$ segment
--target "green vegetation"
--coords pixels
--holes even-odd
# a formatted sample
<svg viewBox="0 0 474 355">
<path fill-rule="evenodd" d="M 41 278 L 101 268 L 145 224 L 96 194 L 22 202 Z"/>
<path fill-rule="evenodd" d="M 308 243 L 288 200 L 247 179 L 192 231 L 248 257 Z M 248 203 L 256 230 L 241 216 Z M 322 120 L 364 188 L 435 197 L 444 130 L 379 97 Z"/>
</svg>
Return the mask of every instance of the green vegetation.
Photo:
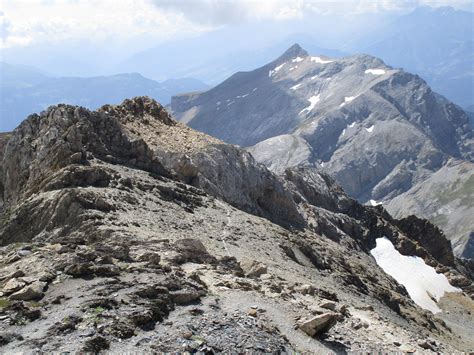
<svg viewBox="0 0 474 355">
<path fill-rule="evenodd" d="M 103 314 L 102 313 L 106 310 L 102 307 L 98 306 L 99 307 L 96 307 L 91 310 L 92 312 L 93 313 L 97 315 Z"/>
<path fill-rule="evenodd" d="M 29 304 L 28 305 L 34 308 L 37 308 L 42 306 L 44 305 L 40 302 L 35 301 L 31 301 L 27 303 Z"/>
<path fill-rule="evenodd" d="M 191 339 L 199 343 L 199 344 L 203 344 L 207 343 L 207 340 L 201 336 L 197 335 L 193 335 L 192 337 L 191 335 Z"/>
<path fill-rule="evenodd" d="M 8 307 L 11 303 L 8 299 L 2 298 L 0 298 L 0 309 L 3 309 Z"/>
</svg>

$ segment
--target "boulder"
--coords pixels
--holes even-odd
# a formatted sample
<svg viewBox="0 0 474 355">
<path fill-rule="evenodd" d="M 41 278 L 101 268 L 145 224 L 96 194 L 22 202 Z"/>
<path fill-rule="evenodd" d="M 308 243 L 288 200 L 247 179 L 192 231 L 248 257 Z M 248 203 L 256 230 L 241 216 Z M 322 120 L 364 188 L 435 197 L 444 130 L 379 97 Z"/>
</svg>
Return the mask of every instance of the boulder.
<svg viewBox="0 0 474 355">
<path fill-rule="evenodd" d="M 303 321 L 298 325 L 300 329 L 306 333 L 310 336 L 313 336 L 319 333 L 326 332 L 337 323 L 337 320 L 339 316 L 337 313 L 332 312 L 328 312 L 314 317 L 308 320 Z"/>
<path fill-rule="evenodd" d="M 147 262 L 154 265 L 159 265 L 161 258 L 160 254 L 156 253 L 156 252 L 144 250 L 139 250 L 133 258 L 137 261 L 140 262 Z"/>
<path fill-rule="evenodd" d="M 266 274 L 268 270 L 266 265 L 262 263 L 255 260 L 249 259 L 243 259 L 239 264 L 242 269 L 244 272 L 245 276 L 250 277 L 258 277 L 261 275 Z"/>
<path fill-rule="evenodd" d="M 195 262 L 199 263 L 210 262 L 215 261 L 215 258 L 209 254 L 207 250 L 201 241 L 197 239 L 189 238 L 185 238 L 176 241 L 175 246 L 180 253 L 182 258 L 182 262 Z"/>
<path fill-rule="evenodd" d="M 21 270 L 15 270 L 15 271 L 4 277 L 3 280 L 9 280 L 13 278 L 17 278 L 25 276 L 25 273 Z"/>
<path fill-rule="evenodd" d="M 320 305 L 321 308 L 328 309 L 335 312 L 337 305 L 335 302 L 331 301 L 327 301 L 321 304 Z"/>
<path fill-rule="evenodd" d="M 184 289 L 180 290 L 174 291 L 170 293 L 171 297 L 175 303 L 183 305 L 184 304 L 188 304 L 197 300 L 201 297 L 201 292 L 197 291 L 198 290 L 187 289 Z"/>
<path fill-rule="evenodd" d="M 304 294 L 314 295 L 315 291 L 315 290 L 314 286 L 308 284 L 304 284 L 304 285 L 294 287 L 294 291 L 299 293 Z"/>
<path fill-rule="evenodd" d="M 25 301 L 36 300 L 42 298 L 44 294 L 43 295 L 43 290 L 46 285 L 48 285 L 44 282 L 36 281 L 32 283 L 31 284 L 24 287 L 19 291 L 10 295 L 10 299 L 15 300 L 21 300 Z"/>
<path fill-rule="evenodd" d="M 27 283 L 23 281 L 16 278 L 13 278 L 8 281 L 5 284 L 3 288 L 3 292 L 6 294 L 8 294 L 21 290 L 26 284 Z"/>
</svg>

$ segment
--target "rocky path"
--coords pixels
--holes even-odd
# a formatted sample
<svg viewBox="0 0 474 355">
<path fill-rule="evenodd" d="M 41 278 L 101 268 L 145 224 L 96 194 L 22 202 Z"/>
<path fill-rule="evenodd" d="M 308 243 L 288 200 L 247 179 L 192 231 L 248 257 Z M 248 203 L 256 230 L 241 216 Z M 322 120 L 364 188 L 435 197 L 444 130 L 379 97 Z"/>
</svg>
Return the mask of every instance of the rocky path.
<svg viewBox="0 0 474 355">
<path fill-rule="evenodd" d="M 227 256 L 231 257 L 232 256 L 229 250 L 227 245 L 226 240 L 229 234 L 229 230 L 231 223 L 231 212 L 230 208 L 220 201 L 216 199 L 215 203 L 226 211 L 226 220 L 225 225 L 222 232 L 221 239 L 224 247 L 227 254 Z"/>
</svg>

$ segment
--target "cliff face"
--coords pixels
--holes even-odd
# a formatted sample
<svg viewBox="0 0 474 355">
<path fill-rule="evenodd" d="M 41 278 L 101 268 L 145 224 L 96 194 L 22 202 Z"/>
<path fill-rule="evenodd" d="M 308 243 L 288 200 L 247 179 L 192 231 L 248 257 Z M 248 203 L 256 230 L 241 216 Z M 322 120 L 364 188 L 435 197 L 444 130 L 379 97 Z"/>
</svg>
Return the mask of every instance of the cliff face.
<svg viewBox="0 0 474 355">
<path fill-rule="evenodd" d="M 377 238 L 387 236 L 403 254 L 420 256 L 427 263 L 446 275 L 452 284 L 472 294 L 468 265 L 458 263 L 441 231 L 428 222 L 414 218 L 394 220 L 380 207 L 365 207 L 347 196 L 329 176 L 304 168 L 289 169 L 278 177 L 256 162 L 250 154 L 174 121 L 159 103 L 142 96 L 115 106 L 107 105 L 93 112 L 79 107 L 60 105 L 28 118 L 11 135 L 3 155 L 0 173 L 3 209 L 0 216 L 0 238 L 2 262 L 0 276 L 3 286 L 0 304 L 5 315 L 0 326 L 5 351 L 61 350 L 162 351 L 334 351 L 366 349 L 394 351 L 401 347 L 420 349 L 429 346 L 438 351 L 463 350 L 472 345 L 462 331 L 454 337 L 441 315 L 436 317 L 418 307 L 403 287 L 379 268 L 370 254 Z M 397 334 L 397 342 L 389 337 L 389 333 Z M 465 295 L 462 302 L 472 302 Z"/>
</svg>

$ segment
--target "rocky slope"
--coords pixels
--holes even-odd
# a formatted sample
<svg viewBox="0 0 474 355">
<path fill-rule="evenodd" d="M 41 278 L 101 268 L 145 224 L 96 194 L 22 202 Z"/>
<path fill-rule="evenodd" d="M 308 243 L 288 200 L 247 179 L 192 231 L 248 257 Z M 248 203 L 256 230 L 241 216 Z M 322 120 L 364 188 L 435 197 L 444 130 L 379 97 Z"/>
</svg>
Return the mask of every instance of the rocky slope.
<svg viewBox="0 0 474 355">
<path fill-rule="evenodd" d="M 349 195 L 364 203 L 383 203 L 391 213 L 402 215 L 420 212 L 417 208 L 400 208 L 415 194 L 420 204 L 429 205 L 433 195 L 421 193 L 436 189 L 434 181 L 446 180 L 445 190 L 458 189 L 454 184 L 472 180 L 474 152 L 473 134 L 467 116 L 460 108 L 433 92 L 420 77 L 386 65 L 379 59 L 364 54 L 337 59 L 311 55 L 295 44 L 278 59 L 254 71 L 237 73 L 216 87 L 204 93 L 177 96 L 172 99 L 171 108 L 174 115 L 189 126 L 231 143 L 247 147 L 257 160 L 264 163 L 276 173 L 283 173 L 288 166 L 316 166 L 333 176 Z M 472 250 L 464 247 L 472 242 L 474 199 L 470 198 L 450 203 L 450 213 L 443 213 L 443 218 L 438 217 L 446 203 L 441 198 L 436 201 L 438 208 L 429 208 L 422 214 L 442 227 L 450 238 L 456 241 L 458 255 L 473 257 Z M 465 190 L 468 195 L 474 192 L 471 185 L 467 183 Z M 451 165 L 463 165 L 463 169 L 451 169 Z M 461 229 L 455 227 L 461 220 L 465 223 Z M 390 203 L 396 197 L 398 202 Z"/>
<path fill-rule="evenodd" d="M 349 197 L 327 175 L 303 168 L 288 169 L 283 176 L 274 175 L 248 153 L 174 121 L 162 107 L 151 99 L 140 97 L 115 106 L 107 105 L 94 112 L 68 105 L 53 106 L 40 115 L 32 115 L 5 139 L 0 174 L 3 209 L 0 219 L 0 278 L 2 286 L 0 301 L 0 345 L 2 352 L 63 351 L 137 351 L 270 352 L 289 351 L 330 353 L 353 350 L 384 351 L 471 351 L 474 347 L 470 333 L 473 305 L 472 266 L 455 258 L 442 232 L 428 222 L 414 217 L 394 221 L 381 207 L 364 207 Z M 379 237 L 387 236 L 402 254 L 419 256 L 464 292 L 445 295 L 438 303 L 450 311 L 434 315 L 416 306 L 405 289 L 379 267 L 369 252 Z"/>
</svg>

